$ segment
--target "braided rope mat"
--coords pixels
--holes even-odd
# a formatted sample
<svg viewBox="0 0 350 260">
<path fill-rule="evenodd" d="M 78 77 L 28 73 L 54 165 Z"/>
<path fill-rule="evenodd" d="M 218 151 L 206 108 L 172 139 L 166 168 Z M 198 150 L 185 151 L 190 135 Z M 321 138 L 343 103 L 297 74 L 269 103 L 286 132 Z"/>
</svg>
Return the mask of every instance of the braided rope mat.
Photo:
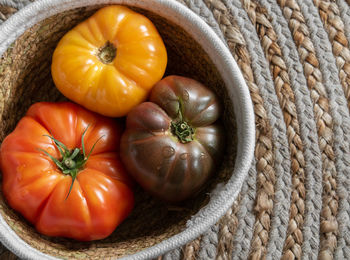
<svg viewBox="0 0 350 260">
<path fill-rule="evenodd" d="M 225 42 L 239 65 L 250 89 L 256 115 L 256 139 L 255 160 L 237 201 L 221 220 L 203 235 L 185 246 L 168 253 L 158 259 L 301 259 L 350 259 L 350 90 L 350 0 L 178 0 L 203 18 Z M 0 22 L 31 1 L 0 0 Z M 0 259 L 17 259 L 3 247 L 0 251 Z"/>
</svg>

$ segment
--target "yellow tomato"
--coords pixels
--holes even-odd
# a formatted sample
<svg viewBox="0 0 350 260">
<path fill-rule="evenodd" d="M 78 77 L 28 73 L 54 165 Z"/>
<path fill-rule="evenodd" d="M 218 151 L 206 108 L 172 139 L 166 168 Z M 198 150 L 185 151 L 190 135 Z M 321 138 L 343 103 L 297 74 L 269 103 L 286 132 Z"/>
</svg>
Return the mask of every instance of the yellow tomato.
<svg viewBox="0 0 350 260">
<path fill-rule="evenodd" d="M 95 112 L 108 116 L 118 117 L 126 115 L 132 108 L 145 100 L 153 85 L 161 79 L 165 71 L 167 60 L 167 53 L 161 37 L 152 22 L 144 16 L 125 7 L 113 5 L 103 8 L 65 34 L 58 44 L 53 55 L 51 71 L 54 83 L 63 95 L 72 100 Z"/>
</svg>

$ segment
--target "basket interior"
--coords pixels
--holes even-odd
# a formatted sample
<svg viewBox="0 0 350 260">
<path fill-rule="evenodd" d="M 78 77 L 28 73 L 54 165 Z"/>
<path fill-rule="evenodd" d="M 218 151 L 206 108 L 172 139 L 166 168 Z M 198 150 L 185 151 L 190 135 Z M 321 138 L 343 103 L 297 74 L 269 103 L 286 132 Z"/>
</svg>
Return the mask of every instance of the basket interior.
<svg viewBox="0 0 350 260">
<path fill-rule="evenodd" d="M 22 217 L 8 206 L 4 197 L 0 192 L 0 212 L 7 222 L 23 240 L 33 247 L 47 254 L 62 258 L 77 259 L 102 259 L 110 257 L 118 257 L 131 254 L 156 244 L 186 229 L 186 223 L 199 209 L 207 204 L 210 198 L 209 193 L 217 183 L 227 181 L 233 172 L 236 144 L 234 112 L 232 103 L 228 97 L 221 77 L 210 59 L 198 43 L 194 40 L 182 29 L 163 18 L 144 10 L 135 10 L 146 15 L 155 24 L 165 43 L 168 54 L 168 63 L 166 75 L 176 74 L 194 78 L 215 90 L 224 104 L 224 112 L 223 119 L 227 135 L 227 147 L 223 163 L 205 188 L 195 197 L 179 205 L 168 205 L 151 197 L 139 187 L 136 188 L 136 195 L 135 207 L 132 213 L 115 231 L 112 235 L 103 240 L 90 242 L 80 242 L 63 238 L 53 238 L 41 235 Z M 7 51 L 0 60 L 0 114 L 1 118 L 0 133 L 0 141 L 14 129 L 18 121 L 25 113 L 31 104 L 40 101 L 53 101 L 66 100 L 55 87 L 50 72 L 51 56 L 60 38 L 70 29 L 96 11 L 100 6 L 70 10 L 51 17 L 37 24 L 23 34 Z"/>
</svg>

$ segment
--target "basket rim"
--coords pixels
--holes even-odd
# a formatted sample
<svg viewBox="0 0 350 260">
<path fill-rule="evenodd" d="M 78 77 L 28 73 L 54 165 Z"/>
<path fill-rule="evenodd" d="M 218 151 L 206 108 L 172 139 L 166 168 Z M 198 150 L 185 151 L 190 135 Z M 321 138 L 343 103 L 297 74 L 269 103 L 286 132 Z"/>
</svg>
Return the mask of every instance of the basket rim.
<svg viewBox="0 0 350 260">
<path fill-rule="evenodd" d="M 155 245 L 128 256 L 123 257 L 120 259 L 144 259 L 156 257 L 170 250 L 188 243 L 206 231 L 222 217 L 235 201 L 247 175 L 252 162 L 255 144 L 255 126 L 253 105 L 248 87 L 238 66 L 227 47 L 217 34 L 200 17 L 185 6 L 173 0 L 83 0 L 39 0 L 30 4 L 13 15 L 0 26 L 0 55 L 2 55 L 13 42 L 28 29 L 38 22 L 58 13 L 77 8 L 105 4 L 121 4 L 141 8 L 155 13 L 167 19 L 182 28 L 201 45 L 219 71 L 226 86 L 234 86 L 227 89 L 229 98 L 233 100 L 236 119 L 240 122 L 237 126 L 238 146 L 234 169 L 231 179 L 224 185 L 218 186 L 210 195 L 210 202 L 188 221 L 185 230 Z M 20 238 L 9 226 L 0 214 L 0 241 L 10 250 L 18 256 L 28 259 L 59 259 L 48 255 L 32 247 Z"/>
</svg>

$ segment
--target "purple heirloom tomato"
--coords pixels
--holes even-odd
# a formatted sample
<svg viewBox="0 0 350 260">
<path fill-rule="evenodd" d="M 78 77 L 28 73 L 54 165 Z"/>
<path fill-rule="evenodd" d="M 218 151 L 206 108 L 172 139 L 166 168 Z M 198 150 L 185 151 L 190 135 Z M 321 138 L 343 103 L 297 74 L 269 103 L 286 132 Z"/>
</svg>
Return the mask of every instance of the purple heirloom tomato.
<svg viewBox="0 0 350 260">
<path fill-rule="evenodd" d="M 198 192 L 219 164 L 224 150 L 224 131 L 222 126 L 218 121 L 221 114 L 221 106 L 218 98 L 213 91 L 193 79 L 177 76 L 168 76 L 157 83 L 151 91 L 150 100 L 135 107 L 127 116 L 126 129 L 121 138 L 121 157 L 128 171 L 143 188 L 163 200 L 171 202 L 176 202 L 186 199 Z"/>
</svg>

